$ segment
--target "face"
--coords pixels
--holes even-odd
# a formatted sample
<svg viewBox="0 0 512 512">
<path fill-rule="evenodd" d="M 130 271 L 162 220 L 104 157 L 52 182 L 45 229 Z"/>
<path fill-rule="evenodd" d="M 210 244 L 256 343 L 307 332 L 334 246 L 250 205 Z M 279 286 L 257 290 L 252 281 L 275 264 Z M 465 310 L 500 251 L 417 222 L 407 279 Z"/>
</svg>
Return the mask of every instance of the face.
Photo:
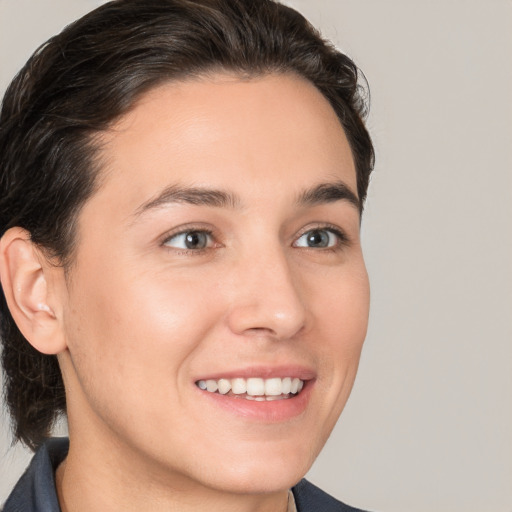
<svg viewBox="0 0 512 512">
<path fill-rule="evenodd" d="M 71 438 L 116 453 L 116 461 L 130 456 L 130 465 L 162 481 L 240 492 L 268 492 L 287 488 L 297 482 L 307 471 L 324 444 L 346 402 L 354 380 L 367 325 L 369 288 L 360 245 L 355 170 L 347 140 L 331 106 L 311 84 L 291 75 L 270 76 L 243 81 L 225 74 L 201 80 L 163 85 L 151 91 L 105 135 L 101 155 L 104 166 L 100 187 L 79 215 L 76 260 L 62 286 L 63 323 L 68 349 L 60 355 L 68 396 L 68 412 Z"/>
</svg>

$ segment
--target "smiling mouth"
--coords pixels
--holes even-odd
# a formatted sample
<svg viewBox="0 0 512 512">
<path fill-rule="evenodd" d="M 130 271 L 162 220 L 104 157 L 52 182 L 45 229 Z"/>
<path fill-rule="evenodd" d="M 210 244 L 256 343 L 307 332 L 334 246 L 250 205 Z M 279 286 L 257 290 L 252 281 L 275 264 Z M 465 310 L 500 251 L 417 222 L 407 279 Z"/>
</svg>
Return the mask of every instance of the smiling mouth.
<svg viewBox="0 0 512 512">
<path fill-rule="evenodd" d="M 302 390 L 304 385 L 304 381 L 298 378 L 287 377 L 281 378 L 277 377 L 265 379 L 256 377 L 251 378 L 246 378 L 220 379 L 216 380 L 210 379 L 197 381 L 196 386 L 202 390 L 208 392 L 247 400 L 260 401 L 271 401 L 288 399 L 298 395 Z"/>
</svg>

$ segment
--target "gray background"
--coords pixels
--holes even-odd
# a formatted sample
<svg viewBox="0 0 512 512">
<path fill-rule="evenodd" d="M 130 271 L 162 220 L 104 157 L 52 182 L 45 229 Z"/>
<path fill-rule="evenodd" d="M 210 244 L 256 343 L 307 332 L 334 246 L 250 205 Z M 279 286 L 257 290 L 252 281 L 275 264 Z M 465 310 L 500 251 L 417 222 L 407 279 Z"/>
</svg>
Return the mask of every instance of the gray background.
<svg viewBox="0 0 512 512">
<path fill-rule="evenodd" d="M 370 329 L 353 395 L 329 442 L 308 477 L 343 500 L 363 508 L 385 512 L 512 512 L 512 2 L 508 0 L 291 0 L 287 2 L 300 10 L 364 70 L 372 89 L 372 112 L 368 123 L 377 149 L 377 163 L 363 224 L 363 238 L 372 286 L 372 305 Z M 0 88 L 1 92 L 35 47 L 70 21 L 102 2 L 89 0 L 0 0 Z M 28 461 L 28 454 L 20 448 L 9 449 L 8 424 L 4 416 L 1 426 L 0 451 L 0 499 L 1 503 Z"/>
</svg>

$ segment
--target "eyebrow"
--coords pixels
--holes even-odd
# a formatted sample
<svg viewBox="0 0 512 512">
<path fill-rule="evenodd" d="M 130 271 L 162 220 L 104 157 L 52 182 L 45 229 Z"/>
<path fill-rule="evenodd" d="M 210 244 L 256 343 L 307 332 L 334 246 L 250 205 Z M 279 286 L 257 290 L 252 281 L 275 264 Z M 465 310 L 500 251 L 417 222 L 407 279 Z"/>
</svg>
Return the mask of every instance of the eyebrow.
<svg viewBox="0 0 512 512">
<path fill-rule="evenodd" d="M 184 203 L 194 205 L 201 205 L 223 208 L 237 208 L 240 204 L 239 198 L 234 194 L 225 191 L 199 187 L 183 187 L 176 185 L 171 185 L 163 190 L 158 196 L 142 204 L 135 212 L 135 216 L 138 216 L 149 210 L 157 208 L 164 205 L 175 203 Z"/>
<path fill-rule="evenodd" d="M 236 209 L 241 207 L 241 200 L 236 194 L 227 191 L 200 187 L 185 187 L 177 185 L 169 185 L 159 195 L 147 201 L 137 208 L 134 215 L 137 217 L 150 210 L 166 205 L 176 203 L 182 203 L 194 205 Z M 356 194 L 342 181 L 337 181 L 326 183 L 322 183 L 304 191 L 298 196 L 296 203 L 300 206 L 312 206 L 346 200 L 360 211 L 360 202 Z"/>
<path fill-rule="evenodd" d="M 361 204 L 356 194 L 342 181 L 334 181 L 336 182 L 322 183 L 301 193 L 298 199 L 297 203 L 302 206 L 316 206 L 322 204 L 334 202 L 342 200 L 346 200 L 360 211 L 361 207 Z"/>
</svg>

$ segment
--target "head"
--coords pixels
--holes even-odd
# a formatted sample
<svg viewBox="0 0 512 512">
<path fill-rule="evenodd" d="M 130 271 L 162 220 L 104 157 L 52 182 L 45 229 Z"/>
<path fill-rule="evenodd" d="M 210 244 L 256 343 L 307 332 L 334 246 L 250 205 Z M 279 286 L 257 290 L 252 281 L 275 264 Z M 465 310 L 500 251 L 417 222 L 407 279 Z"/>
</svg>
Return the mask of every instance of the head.
<svg viewBox="0 0 512 512">
<path fill-rule="evenodd" d="M 142 424 L 123 429 L 135 402 L 120 403 L 119 414 L 108 415 L 118 398 L 99 395 L 121 389 L 151 406 L 141 408 L 157 437 L 165 437 L 167 414 L 160 415 L 163 403 L 172 403 L 175 413 L 184 417 L 171 426 L 184 437 L 196 412 L 181 407 L 180 391 L 192 377 L 198 386 L 183 393 L 204 393 L 201 382 L 238 377 L 298 377 L 305 381 L 304 400 L 324 385 L 329 409 L 316 411 L 324 424 L 297 460 L 297 479 L 305 472 L 327 438 L 350 392 L 366 327 L 367 283 L 356 234 L 373 164 L 373 147 L 363 123 L 365 107 L 355 64 L 328 43 L 296 11 L 272 1 L 228 0 L 119 0 L 104 5 L 73 24 L 40 48 L 15 78 L 4 97 L 0 119 L 0 233 L 3 237 L 1 321 L 6 400 L 13 419 L 15 437 L 35 449 L 50 433 L 54 420 L 63 412 L 86 421 L 99 418 L 137 452 L 150 453 L 161 467 L 167 465 L 165 442 L 153 449 L 141 442 Z M 256 439 L 266 439 L 283 458 L 293 447 L 282 440 L 287 427 L 275 415 L 271 427 L 258 419 L 252 433 L 236 422 L 225 427 L 231 438 L 239 440 L 246 458 L 265 449 Z M 263 250 L 257 259 L 250 240 L 264 241 L 264 233 L 279 233 L 281 250 Z M 314 222 L 337 216 L 347 218 L 348 235 Z M 169 383 L 154 381 L 158 388 L 143 388 L 149 376 L 167 373 L 175 375 Z M 221 441 L 211 456 L 237 457 Z M 123 243 L 130 224 L 133 244 L 139 243 L 138 256 Z M 18 281 L 11 262 L 34 271 Z M 340 313 L 331 302 L 347 305 L 347 318 L 330 322 Z M 212 430 L 209 439 L 195 439 L 204 454 L 216 433 Z M 325 340 L 325 349 L 308 351 L 314 337 Z M 172 256 L 164 262 L 152 252 L 157 246 Z M 343 271 L 334 270 L 344 257 L 355 262 Z M 310 252 L 308 237 L 327 239 Z M 110 253 L 121 249 L 115 265 L 104 264 Z M 202 472 L 185 461 L 182 474 Z M 341 246 L 349 246 L 353 238 L 352 255 L 340 256 Z M 321 209 L 343 202 L 338 213 Z M 187 452 L 191 440 L 183 440 L 182 452 Z M 222 420 L 212 418 L 212 426 L 221 428 Z M 282 366 L 265 373 L 275 360 Z M 267 313 L 253 304 L 269 304 Z M 107 371 L 113 376 L 96 385 Z M 132 285 L 122 279 L 129 271 Z M 144 353 L 137 344 L 148 343 Z"/>
</svg>

